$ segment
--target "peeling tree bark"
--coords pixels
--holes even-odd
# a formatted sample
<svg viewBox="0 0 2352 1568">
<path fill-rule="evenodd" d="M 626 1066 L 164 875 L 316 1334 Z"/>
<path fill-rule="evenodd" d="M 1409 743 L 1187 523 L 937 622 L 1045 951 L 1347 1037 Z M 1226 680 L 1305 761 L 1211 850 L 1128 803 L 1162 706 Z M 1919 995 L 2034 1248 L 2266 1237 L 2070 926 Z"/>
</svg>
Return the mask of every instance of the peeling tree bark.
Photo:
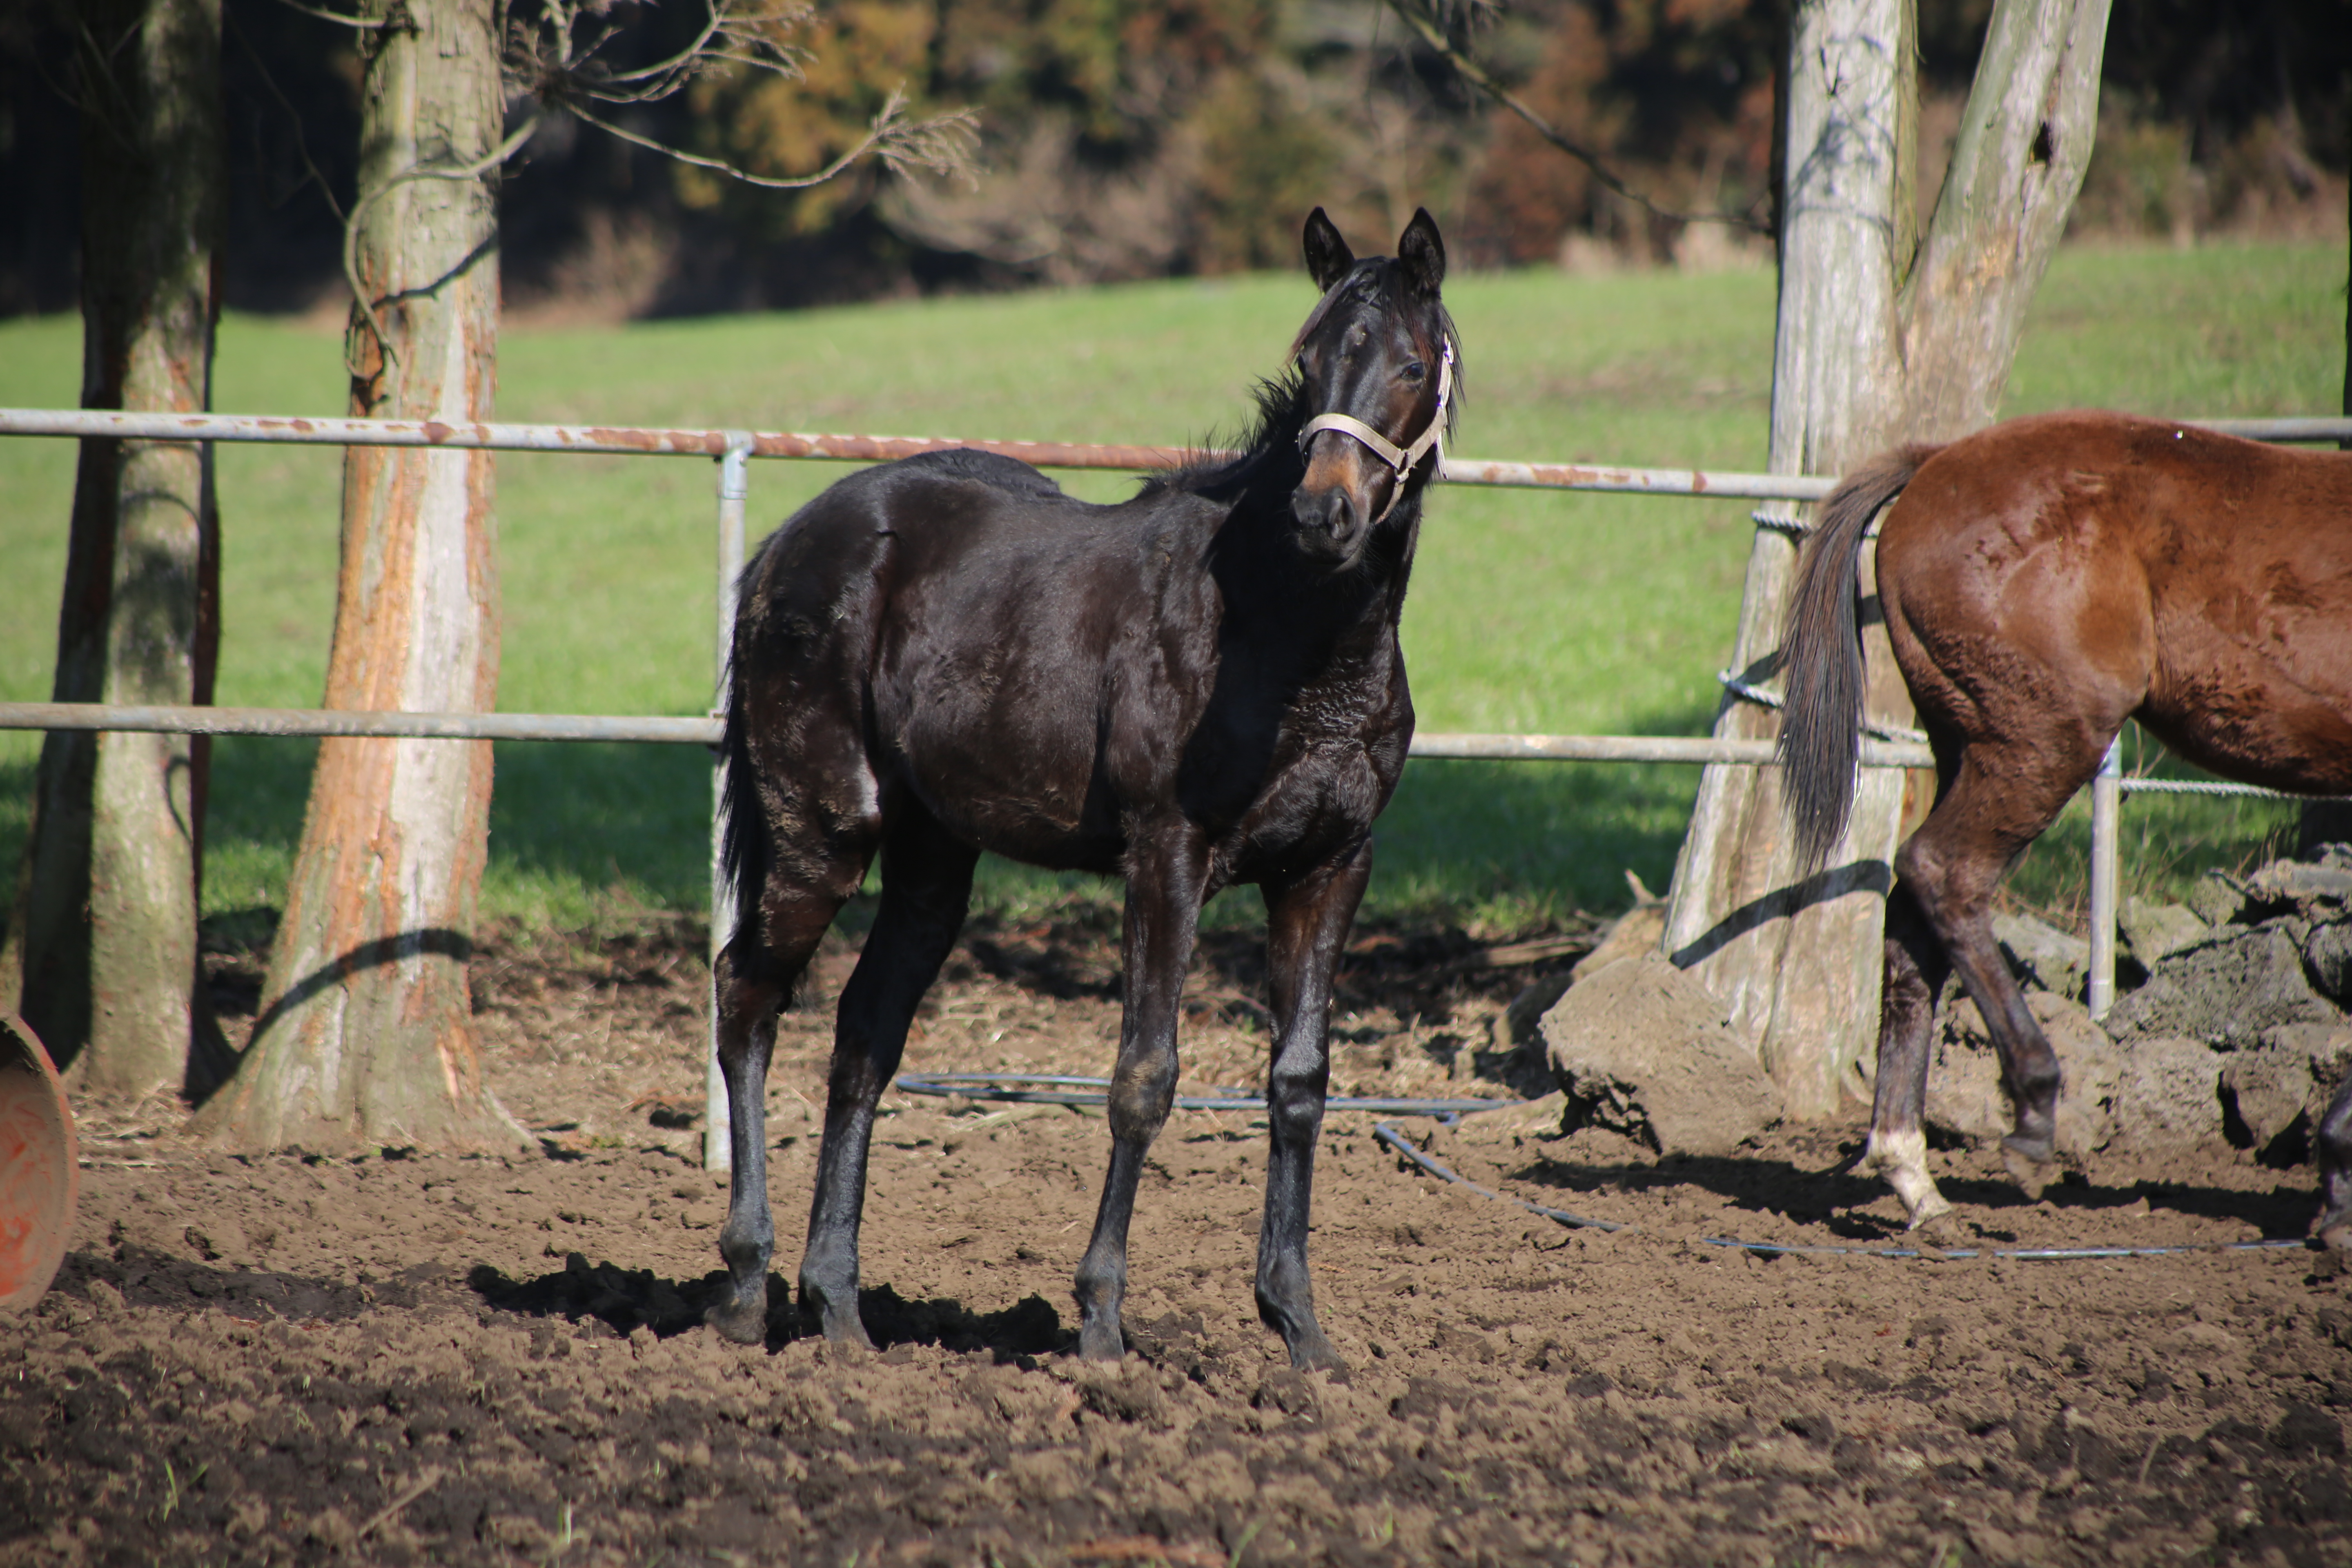
<svg viewBox="0 0 2352 1568">
<path fill-rule="evenodd" d="M 2107 0 L 1999 0 L 1947 176 L 1924 236 L 1915 235 L 1916 15 L 1909 0 L 1801 0 L 1792 8 L 1785 107 L 1780 289 L 1769 465 L 1773 472 L 1835 475 L 1900 440 L 1946 440 L 1991 421 L 2013 359 L 2026 310 L 2062 234 L 2091 153 Z M 1866 1100 L 1881 997 L 1884 900 L 1899 837 L 1924 809 L 1933 779 L 1864 769 L 1847 835 L 1822 874 L 1799 883 L 1773 768 L 1720 765 L 1707 768 L 1672 887 L 1664 951 L 1724 1001 L 1735 1027 L 1774 1077 L 1791 1116 L 1831 1115 L 1849 1098 Z M 1798 547 L 1790 535 L 1759 528 L 1751 554 L 1733 666 L 1759 686 L 1772 677 Z M 1870 721 L 1908 726 L 1913 716 L 1882 631 L 1868 631 Z M 1777 712 L 1727 696 L 1716 721 L 1718 737 L 1769 738 L 1778 733 Z"/>
<path fill-rule="evenodd" d="M 80 1086 L 140 1097 L 220 1065 L 191 1046 L 217 1037 L 194 988 L 204 744 L 183 735 L 53 733 L 46 738 L 37 774 L 34 822 L 0 966 L 0 1001 L 16 1007 Z M 85 29 L 76 76 L 82 104 L 84 376 L 83 407 L 180 412 L 208 409 L 225 175 L 219 79 L 220 0 L 91 0 L 79 13 Z M 209 446 L 93 439 L 80 446 L 53 689 L 56 700 L 132 704 L 209 703 L 217 626 L 217 523 Z"/>
<path fill-rule="evenodd" d="M 198 1129 L 216 1142 L 241 1147 L 511 1146 L 524 1136 L 485 1089 L 472 1031 L 468 966 L 487 837 L 493 756 L 488 742 L 331 739 L 321 742 L 305 826 L 250 1047 L 233 1082 L 201 1113 Z M 355 416 L 465 421 L 491 419 L 499 304 L 494 192 L 485 178 L 404 178 L 421 170 L 458 170 L 478 163 L 499 142 L 502 101 L 490 0 L 394 0 L 394 25 L 370 32 L 362 94 L 361 193 L 384 192 L 367 207 L 357 251 L 361 283 L 383 326 L 384 342 L 355 307 L 346 343 L 354 370 L 350 411 Z M 486 452 L 356 447 L 346 450 L 339 602 L 324 704 L 329 709 L 493 710 L 499 651 L 492 458 Z"/>
</svg>

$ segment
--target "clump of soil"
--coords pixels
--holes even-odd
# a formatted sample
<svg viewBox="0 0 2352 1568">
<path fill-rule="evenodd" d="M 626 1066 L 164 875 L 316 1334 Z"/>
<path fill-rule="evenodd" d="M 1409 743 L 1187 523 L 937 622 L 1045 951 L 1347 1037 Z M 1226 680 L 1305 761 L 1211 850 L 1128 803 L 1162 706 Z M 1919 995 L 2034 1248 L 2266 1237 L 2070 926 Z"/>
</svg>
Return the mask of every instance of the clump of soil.
<svg viewBox="0 0 2352 1568">
<path fill-rule="evenodd" d="M 2343 1420 L 2352 1403 L 2352 1279 L 2326 1256 L 2290 1248 L 2061 1263 L 1754 1255 L 1716 1238 L 1836 1247 L 1899 1237 L 1899 1208 L 1873 1182 L 1836 1173 L 1860 1126 L 1789 1130 L 1730 1158 L 1664 1160 L 1598 1129 L 1561 1138 L 1527 1111 L 1397 1124 L 1460 1173 L 1503 1193 L 1631 1226 L 1577 1231 L 1407 1169 L 1362 1117 L 1332 1116 L 1318 1164 L 1313 1258 L 1324 1324 L 1353 1368 L 1345 1377 L 1292 1373 L 1250 1299 L 1265 1131 L 1244 1114 L 1179 1114 L 1155 1149 L 1135 1221 L 1126 1363 L 1076 1363 L 1069 1289 L 1108 1151 L 1097 1116 L 891 1095 L 877 1132 L 864 1240 L 870 1355 L 794 1337 L 739 1349 L 698 1326 L 726 1195 L 698 1163 L 706 989 L 698 931 L 684 924 L 597 941 L 491 943 L 475 970 L 485 1052 L 497 1092 L 541 1141 L 530 1157 L 218 1155 L 184 1142 L 177 1107 L 85 1106 L 89 1165 L 72 1257 L 41 1306 L 0 1326 L 0 1559 L 35 1563 L 270 1562 L 647 1563 L 1932 1563 L 2346 1562 L 2352 1545 Z M 1550 1086 L 1493 1021 L 1530 974 L 1572 962 L 1591 932 L 1545 933 L 1496 950 L 1448 931 L 1394 928 L 1359 934 L 1334 1012 L 1335 1090 L 1531 1095 Z M 2029 1204 L 1982 1153 L 1948 1151 L 1938 1175 L 1975 1247 L 2199 1245 L 2300 1236 L 2314 1211 L 2310 1177 L 2221 1147 L 2175 1160 L 2101 1157 Z M 1020 926 L 976 922 L 923 1011 L 908 1068 L 1107 1073 L 1118 1026 L 1116 931 L 1084 912 Z M 830 1022 L 855 944 L 834 940 L 779 1037 L 770 1120 L 780 1291 L 797 1258 Z M 1187 988 L 1185 1083 L 1249 1085 L 1264 1073 L 1262 960 L 1243 935 L 1212 934 Z"/>
</svg>

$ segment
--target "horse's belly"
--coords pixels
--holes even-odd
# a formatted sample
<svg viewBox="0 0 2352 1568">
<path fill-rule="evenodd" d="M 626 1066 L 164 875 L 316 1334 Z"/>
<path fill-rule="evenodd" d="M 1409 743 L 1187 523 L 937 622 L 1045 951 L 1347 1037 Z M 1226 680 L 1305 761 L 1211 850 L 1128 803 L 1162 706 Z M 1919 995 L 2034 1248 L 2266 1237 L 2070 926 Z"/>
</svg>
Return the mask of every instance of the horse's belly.
<svg viewBox="0 0 2352 1568">
<path fill-rule="evenodd" d="M 1013 708 L 985 707 L 977 712 L 940 711 L 919 713 L 899 733 L 899 759 L 908 781 L 935 816 L 959 837 L 984 850 L 1053 868 L 1115 870 L 1118 857 L 1116 819 L 1107 811 L 1094 784 L 1096 769 L 1090 726 L 1042 724 L 1037 710 L 1022 711 Z"/>
</svg>

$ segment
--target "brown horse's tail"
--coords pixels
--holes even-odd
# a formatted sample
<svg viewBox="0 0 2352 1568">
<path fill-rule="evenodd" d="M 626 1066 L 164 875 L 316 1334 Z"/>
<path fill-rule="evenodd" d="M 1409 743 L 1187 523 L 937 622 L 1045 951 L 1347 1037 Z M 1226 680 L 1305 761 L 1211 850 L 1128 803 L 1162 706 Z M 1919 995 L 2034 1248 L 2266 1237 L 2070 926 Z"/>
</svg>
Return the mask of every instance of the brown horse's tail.
<svg viewBox="0 0 2352 1568">
<path fill-rule="evenodd" d="M 1852 810 L 1864 710 L 1864 668 L 1857 619 L 1856 564 L 1866 530 L 1877 514 L 1898 495 L 1937 447 L 1913 444 L 1882 456 L 1845 479 L 1824 501 L 1818 522 L 1803 545 L 1781 651 L 1786 708 L 1777 753 L 1784 771 L 1783 801 L 1794 828 L 1801 871 L 1808 875 L 1822 867 L 1845 829 Z"/>
</svg>

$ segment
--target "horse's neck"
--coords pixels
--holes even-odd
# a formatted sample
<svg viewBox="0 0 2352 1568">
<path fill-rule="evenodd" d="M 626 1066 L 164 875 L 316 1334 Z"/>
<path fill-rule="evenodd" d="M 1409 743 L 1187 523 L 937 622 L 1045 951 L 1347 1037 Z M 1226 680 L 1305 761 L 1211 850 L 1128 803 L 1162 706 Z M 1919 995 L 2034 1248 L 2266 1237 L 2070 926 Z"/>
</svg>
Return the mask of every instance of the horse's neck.
<svg viewBox="0 0 2352 1568">
<path fill-rule="evenodd" d="M 1354 569 L 1336 573 L 1311 560 L 1297 547 L 1289 525 L 1289 495 L 1296 483 L 1276 498 L 1256 496 L 1243 502 L 1280 510 L 1256 519 L 1265 595 L 1281 611 L 1275 633 L 1285 641 L 1318 644 L 1324 659 L 1360 660 L 1384 668 L 1395 638 L 1417 543 L 1422 495 L 1405 497 L 1368 543 L 1365 555 Z"/>
</svg>

